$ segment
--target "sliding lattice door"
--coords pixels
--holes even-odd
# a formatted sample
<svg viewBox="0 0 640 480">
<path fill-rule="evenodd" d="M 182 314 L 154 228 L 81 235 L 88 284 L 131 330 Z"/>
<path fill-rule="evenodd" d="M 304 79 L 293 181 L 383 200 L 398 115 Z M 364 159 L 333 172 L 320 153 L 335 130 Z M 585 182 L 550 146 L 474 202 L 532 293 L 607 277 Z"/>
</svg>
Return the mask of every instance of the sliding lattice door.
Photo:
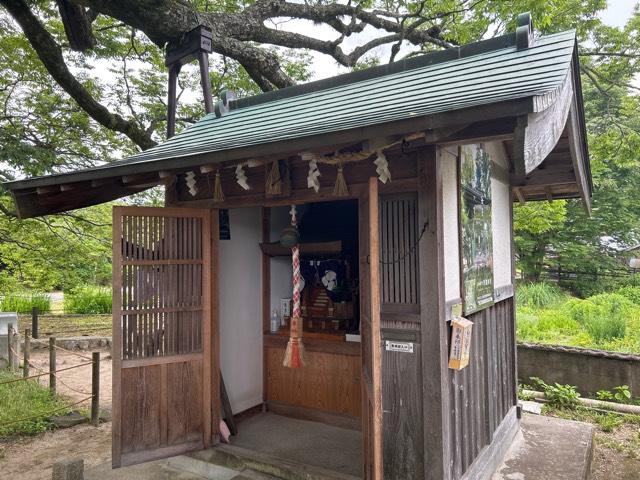
<svg viewBox="0 0 640 480">
<path fill-rule="evenodd" d="M 211 254 L 216 236 L 211 236 L 211 210 L 127 207 L 115 207 L 113 214 L 113 467 L 127 465 L 203 448 L 209 445 L 212 434 L 211 391 L 218 392 L 214 382 L 211 341 L 212 269 Z"/>
</svg>

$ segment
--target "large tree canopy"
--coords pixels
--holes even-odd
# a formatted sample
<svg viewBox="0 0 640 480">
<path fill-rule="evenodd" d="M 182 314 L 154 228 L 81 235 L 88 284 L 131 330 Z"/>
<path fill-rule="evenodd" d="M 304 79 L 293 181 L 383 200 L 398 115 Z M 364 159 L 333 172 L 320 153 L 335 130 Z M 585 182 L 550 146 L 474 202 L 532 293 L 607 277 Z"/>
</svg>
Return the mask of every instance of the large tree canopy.
<svg viewBox="0 0 640 480">
<path fill-rule="evenodd" d="M 52 1 L 0 0 L 15 22 L 3 22 L 3 33 L 15 33 L 17 25 L 50 76 L 94 121 L 106 128 L 125 135 L 142 150 L 149 147 L 162 137 L 164 78 L 161 49 L 201 23 L 213 31 L 213 49 L 219 56 L 216 66 L 217 74 L 230 70 L 241 73 L 262 90 L 282 88 L 307 77 L 295 52 L 314 51 L 330 56 L 343 67 L 356 68 L 362 63 L 392 60 L 419 52 L 445 48 L 513 30 L 515 18 L 521 11 L 531 11 L 540 32 L 576 28 L 581 38 L 590 41 L 591 48 L 585 48 L 584 54 L 595 56 L 591 63 L 601 63 L 604 57 L 624 55 L 626 60 L 637 57 L 637 47 L 611 35 L 598 19 L 598 13 L 606 7 L 606 0 L 506 0 L 372 1 L 348 2 L 266 0 L 248 1 L 159 0 L 60 0 Z M 111 106 L 100 88 L 102 82 L 89 69 L 100 60 L 119 61 L 121 68 L 116 72 L 121 104 Z M 131 75 L 132 66 L 147 75 L 142 82 L 134 80 Z M 594 68 L 588 73 L 595 83 L 607 83 Z M 388 46 L 387 58 L 379 58 L 382 46 Z M 288 28 L 288 24 L 295 25 L 303 28 Z"/>
<path fill-rule="evenodd" d="M 578 202 L 562 202 L 554 205 L 530 204 L 516 208 L 517 243 L 521 266 L 534 278 L 551 255 L 571 266 L 602 257 L 608 265 L 613 262 L 612 246 L 640 241 L 639 171 L 640 127 L 636 77 L 640 68 L 640 15 L 636 12 L 624 28 L 609 27 L 600 20 L 607 0 L 425 0 L 419 1 L 229 0 L 0 0 L 0 181 L 86 167 L 120 158 L 163 141 L 166 128 L 166 99 L 167 71 L 163 61 L 166 45 L 198 25 L 207 25 L 213 33 L 210 79 L 214 95 L 227 88 L 245 95 L 276 89 L 309 79 L 312 73 L 319 74 L 310 54 L 322 55 L 346 70 L 396 60 L 423 52 L 443 49 L 513 31 L 518 12 L 531 11 L 537 31 L 546 33 L 575 28 L 579 39 L 595 189 L 593 218 L 585 217 Z M 26 261 L 39 251 L 38 260 L 59 269 L 60 238 L 51 232 L 103 232 L 86 222 L 108 223 L 107 208 L 19 223 L 11 217 L 11 204 L 6 197 L 0 197 L 0 248 L 0 270 L 26 271 Z M 184 68 L 179 83 L 178 129 L 196 121 L 203 113 L 197 68 Z M 39 284 L 49 286 L 59 281 L 50 279 Z"/>
</svg>

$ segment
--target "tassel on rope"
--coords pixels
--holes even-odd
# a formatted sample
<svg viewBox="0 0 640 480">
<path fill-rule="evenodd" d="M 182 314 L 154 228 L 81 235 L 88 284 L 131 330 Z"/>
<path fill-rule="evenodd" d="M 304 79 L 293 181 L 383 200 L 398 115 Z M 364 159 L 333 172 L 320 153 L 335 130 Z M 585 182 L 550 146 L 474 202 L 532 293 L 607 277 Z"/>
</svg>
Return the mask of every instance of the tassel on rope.
<svg viewBox="0 0 640 480">
<path fill-rule="evenodd" d="M 340 196 L 344 197 L 349 195 L 349 192 L 343 172 L 343 165 L 341 161 L 338 166 L 336 181 L 333 192 L 333 196 Z"/>
<path fill-rule="evenodd" d="M 267 180 L 267 193 L 270 195 L 279 195 L 282 193 L 281 178 L 280 174 L 279 161 L 277 160 L 272 163 L 272 165 Z"/>
<path fill-rule="evenodd" d="M 301 284 L 300 269 L 299 249 L 298 245 L 293 245 L 292 250 L 293 286 L 293 310 L 290 325 L 290 337 L 287 346 L 283 363 L 284 366 L 290 368 L 301 368 L 305 366 L 304 353 L 304 347 L 302 341 L 302 329 L 303 325 L 301 316 L 300 299 L 300 288 Z M 291 223 L 294 228 L 296 227 L 296 209 L 294 204 L 291 210 L 292 221 Z"/>
<path fill-rule="evenodd" d="M 221 177 L 220 170 L 216 171 L 213 197 L 213 201 L 216 202 L 223 202 L 225 199 L 224 192 L 223 194 L 221 183 Z"/>
</svg>

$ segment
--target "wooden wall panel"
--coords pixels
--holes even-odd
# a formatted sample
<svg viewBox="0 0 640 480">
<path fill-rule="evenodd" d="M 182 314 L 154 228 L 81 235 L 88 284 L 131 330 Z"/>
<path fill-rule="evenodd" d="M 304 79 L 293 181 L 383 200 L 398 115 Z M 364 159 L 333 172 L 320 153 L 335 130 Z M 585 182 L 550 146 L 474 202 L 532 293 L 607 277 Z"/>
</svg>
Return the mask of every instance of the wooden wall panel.
<svg viewBox="0 0 640 480">
<path fill-rule="evenodd" d="M 175 363 L 166 365 L 166 390 L 168 411 L 172 412 L 167 419 L 167 445 L 173 445 L 195 441 L 202 438 L 203 422 L 202 413 L 202 360 L 194 360 L 196 361 Z"/>
<path fill-rule="evenodd" d="M 307 366 L 303 369 L 291 369 L 283 366 L 284 348 L 272 347 L 266 347 L 267 391 L 266 400 L 288 405 L 353 416 L 359 418 L 361 415 L 360 356 L 346 355 L 306 350 Z"/>
<path fill-rule="evenodd" d="M 469 366 L 461 371 L 450 370 L 448 379 L 450 398 L 448 409 L 450 422 L 452 427 L 447 440 L 452 453 L 452 460 L 448 474 L 452 479 L 460 479 L 469 469 L 484 449 L 494 442 L 503 441 L 493 435 L 515 405 L 516 380 L 512 366 L 515 345 L 514 334 L 513 298 L 508 298 L 486 309 L 469 316 L 470 320 L 474 322 Z"/>
<path fill-rule="evenodd" d="M 382 361 L 383 403 L 383 422 L 384 476 L 385 480 L 400 480 L 422 478 L 424 470 L 424 460 L 423 423 L 421 385 L 422 380 L 421 363 L 421 345 L 418 340 L 420 332 L 387 331 L 383 330 L 383 340 L 411 340 L 414 348 L 413 353 L 383 351 Z"/>
<path fill-rule="evenodd" d="M 162 417 L 161 412 L 161 367 L 156 365 L 151 367 L 143 367 L 123 369 L 121 389 L 122 393 L 121 416 L 122 430 L 122 454 L 147 450 L 158 448 L 161 444 Z"/>
</svg>

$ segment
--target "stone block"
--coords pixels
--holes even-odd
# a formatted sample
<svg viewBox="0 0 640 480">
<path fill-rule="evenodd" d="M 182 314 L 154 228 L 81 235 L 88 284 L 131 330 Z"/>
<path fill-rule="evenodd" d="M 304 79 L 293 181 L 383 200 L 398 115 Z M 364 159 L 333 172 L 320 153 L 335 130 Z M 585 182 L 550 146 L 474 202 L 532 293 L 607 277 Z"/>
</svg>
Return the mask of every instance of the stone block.
<svg viewBox="0 0 640 480">
<path fill-rule="evenodd" d="M 55 463 L 53 466 L 52 476 L 52 480 L 84 480 L 84 463 L 83 459 L 70 459 Z"/>
</svg>

